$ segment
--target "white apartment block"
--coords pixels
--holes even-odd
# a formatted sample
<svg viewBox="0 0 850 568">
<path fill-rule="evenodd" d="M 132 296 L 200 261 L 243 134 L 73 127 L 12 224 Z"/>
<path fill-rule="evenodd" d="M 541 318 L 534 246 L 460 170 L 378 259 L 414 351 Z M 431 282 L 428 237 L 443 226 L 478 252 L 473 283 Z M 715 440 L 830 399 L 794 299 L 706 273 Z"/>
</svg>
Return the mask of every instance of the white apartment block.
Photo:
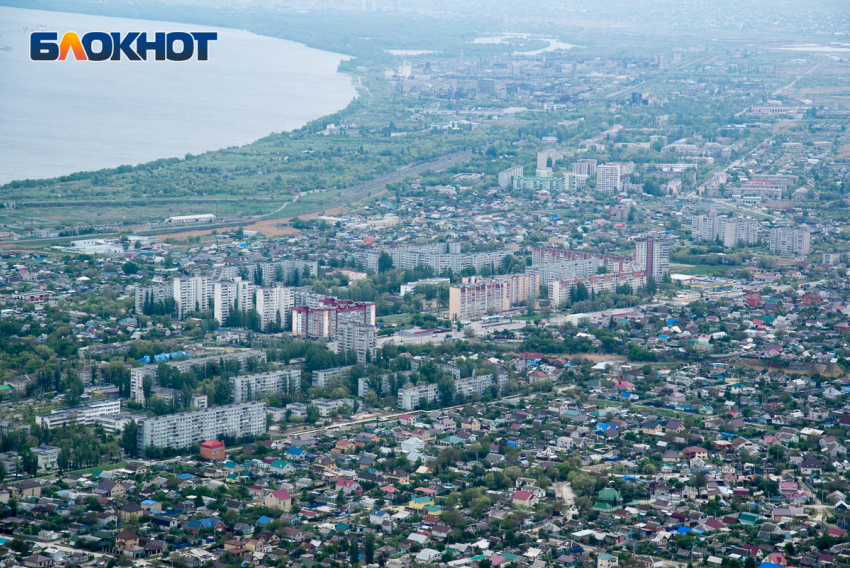
<svg viewBox="0 0 850 568">
<path fill-rule="evenodd" d="M 210 278 L 199 276 L 175 278 L 171 281 L 173 289 L 172 294 L 177 306 L 177 319 L 183 319 L 189 313 L 196 311 L 204 310 L 209 308 L 213 292 L 213 283 Z"/>
<path fill-rule="evenodd" d="M 267 330 L 270 324 L 275 323 L 279 323 L 282 329 L 287 329 L 292 310 L 295 305 L 295 295 L 293 289 L 280 286 L 274 287 L 264 287 L 256 289 L 255 294 L 256 303 L 255 308 L 260 316 L 263 330 Z"/>
<path fill-rule="evenodd" d="M 231 265 L 220 267 L 214 275 L 214 280 L 222 280 L 227 281 L 241 278 L 254 284 L 257 270 L 261 270 L 260 281 L 262 286 L 274 286 L 276 282 L 288 283 L 297 271 L 301 277 L 305 271 L 312 275 L 317 275 L 318 265 L 317 261 L 286 259 L 280 261 L 255 264 Z"/>
<path fill-rule="evenodd" d="M 314 370 L 312 373 L 312 386 L 319 388 L 327 388 L 332 379 L 345 377 L 351 367 L 336 367 L 322 370 Z"/>
<path fill-rule="evenodd" d="M 425 400 L 429 403 L 439 400 L 439 392 L 437 384 L 427 384 L 429 385 L 413 386 L 399 389 L 397 399 L 398 408 L 405 410 L 414 410 L 419 407 L 420 400 Z"/>
<path fill-rule="evenodd" d="M 254 289 L 257 287 L 246 281 L 237 280 L 229 282 L 223 281 L 215 282 L 214 287 L 214 318 L 223 326 L 226 320 L 234 308 L 243 311 L 254 309 Z"/>
<path fill-rule="evenodd" d="M 587 288 L 588 292 L 592 291 L 596 293 L 605 292 L 614 292 L 617 286 L 628 284 L 634 291 L 646 283 L 645 271 L 638 271 L 614 273 L 560 281 L 554 279 L 548 283 L 548 296 L 553 305 L 557 306 L 566 302 L 570 298 L 569 294 L 571 289 L 581 283 Z"/>
<path fill-rule="evenodd" d="M 490 279 L 483 280 L 476 277 L 464 278 L 460 285 L 451 287 L 449 291 L 449 318 L 467 320 L 485 314 L 489 311 L 498 312 L 509 310 L 511 306 L 517 306 L 537 297 L 540 284 L 540 276 L 535 271 L 521 274 L 500 275 Z"/>
<path fill-rule="evenodd" d="M 756 244 L 758 237 L 758 221 L 750 218 L 720 216 L 713 213 L 707 215 L 697 215 L 692 218 L 692 235 L 695 240 L 702 241 L 715 241 L 720 240 L 726 248 L 731 248 L 740 244 Z"/>
<path fill-rule="evenodd" d="M 97 418 L 103 416 L 118 415 L 121 411 L 121 403 L 119 399 L 105 399 L 103 400 L 91 401 L 83 403 L 76 407 L 59 409 L 55 409 L 48 414 L 40 415 L 36 417 L 36 423 L 40 426 L 47 429 L 60 427 L 72 424 L 93 424 Z"/>
<path fill-rule="evenodd" d="M 597 181 L 596 186 L 597 190 L 604 192 L 617 192 L 621 191 L 622 187 L 621 179 L 622 175 L 622 167 L 618 164 L 607 164 L 603 165 L 599 165 L 596 170 Z"/>
<path fill-rule="evenodd" d="M 319 398 L 313 400 L 310 405 L 315 406 L 318 410 L 320 417 L 325 418 L 329 417 L 336 409 L 337 411 L 347 405 L 355 410 L 358 403 L 351 399 L 335 399 Z"/>
<path fill-rule="evenodd" d="M 357 354 L 357 363 L 364 364 L 375 360 L 377 340 L 377 327 L 359 322 L 346 322 L 338 325 L 336 343 L 336 352 L 340 354 L 353 351 Z"/>
<path fill-rule="evenodd" d="M 285 394 L 292 395 L 299 391 L 301 386 L 301 370 L 297 368 L 289 368 L 254 374 L 232 376 L 229 380 L 232 398 L 234 403 L 249 402 L 270 394 Z"/>
<path fill-rule="evenodd" d="M 58 464 L 58 456 L 60 452 L 60 448 L 47 445 L 41 445 L 31 448 L 32 453 L 37 457 L 38 465 L 38 470 L 52 470 L 57 468 Z"/>
<path fill-rule="evenodd" d="M 578 159 L 572 166 L 572 172 L 577 175 L 587 177 L 596 175 L 597 171 L 597 159 Z"/>
<path fill-rule="evenodd" d="M 772 228 L 769 234 L 769 248 L 772 253 L 785 256 L 804 255 L 808 254 L 811 249 L 811 236 L 808 228 L 798 228 L 800 229 L 782 227 Z"/>
<path fill-rule="evenodd" d="M 222 436 L 242 437 L 263 435 L 266 431 L 266 404 L 262 402 L 248 402 L 160 416 L 151 418 L 144 418 L 139 421 L 138 450 L 143 453 L 145 448 L 152 446 L 159 447 L 184 448 L 208 440 L 214 440 Z"/>
<path fill-rule="evenodd" d="M 498 173 L 498 185 L 504 189 L 512 186 L 512 181 L 514 177 L 522 177 L 524 169 L 522 165 L 510 167 Z"/>
</svg>

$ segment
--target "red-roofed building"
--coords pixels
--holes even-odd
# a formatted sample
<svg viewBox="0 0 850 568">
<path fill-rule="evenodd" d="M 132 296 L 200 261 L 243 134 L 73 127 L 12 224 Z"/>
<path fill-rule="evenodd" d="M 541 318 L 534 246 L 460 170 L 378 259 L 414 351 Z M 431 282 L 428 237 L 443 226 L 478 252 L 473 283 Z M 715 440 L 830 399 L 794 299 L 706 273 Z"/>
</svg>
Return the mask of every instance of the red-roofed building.
<svg viewBox="0 0 850 568">
<path fill-rule="evenodd" d="M 200 452 L 201 458 L 214 461 L 217 460 L 226 460 L 225 445 L 222 441 L 211 440 L 200 443 Z"/>
<path fill-rule="evenodd" d="M 513 505 L 519 505 L 524 506 L 528 508 L 533 508 L 536 498 L 533 493 L 527 491 L 519 490 L 513 494 L 512 501 Z"/>
<path fill-rule="evenodd" d="M 292 504 L 292 499 L 290 493 L 285 489 L 280 489 L 278 490 L 269 492 L 265 497 L 264 501 L 264 505 L 269 508 L 280 509 L 284 511 L 290 511 Z"/>
</svg>

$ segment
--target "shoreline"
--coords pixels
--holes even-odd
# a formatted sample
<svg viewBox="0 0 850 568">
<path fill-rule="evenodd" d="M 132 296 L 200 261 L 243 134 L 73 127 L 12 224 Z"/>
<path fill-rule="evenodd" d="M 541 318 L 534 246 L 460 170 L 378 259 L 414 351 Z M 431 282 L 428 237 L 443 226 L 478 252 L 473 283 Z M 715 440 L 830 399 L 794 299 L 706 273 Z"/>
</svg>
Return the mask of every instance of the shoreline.
<svg viewBox="0 0 850 568">
<path fill-rule="evenodd" d="M 243 113 L 230 117 L 231 128 L 215 118 L 232 109 L 226 107 L 230 100 L 223 95 L 216 97 L 208 94 L 201 104 L 217 107 L 206 113 L 200 112 L 189 118 L 206 128 L 204 139 L 211 143 L 205 145 L 196 140 L 179 142 L 169 133 L 150 135 L 139 144 L 139 140 L 135 138 L 123 145 L 109 165 L 90 167 L 84 165 L 65 167 L 59 162 L 53 162 L 48 169 L 61 171 L 33 175 L 27 171 L 37 167 L 32 164 L 24 165 L 22 174 L 10 172 L 0 184 L 0 188 L 13 191 L 53 180 L 73 179 L 102 173 L 107 175 L 121 168 L 136 168 L 156 162 L 171 160 L 185 161 L 188 155 L 194 157 L 230 149 L 244 148 L 276 134 L 296 132 L 313 122 L 343 111 L 360 97 L 357 76 L 351 72 L 340 70 L 343 63 L 355 57 L 350 55 L 312 47 L 300 42 L 261 34 L 244 29 L 125 17 L 105 16 L 86 13 L 23 8 L 0 5 L 0 15 L 12 26 L 6 30 L 6 36 L 14 40 L 13 33 L 21 30 L 19 19 L 37 19 L 37 14 L 47 14 L 60 19 L 82 18 L 92 22 L 93 29 L 98 23 L 106 25 L 113 21 L 116 28 L 126 27 L 129 21 L 146 23 L 140 27 L 209 29 L 219 32 L 219 38 L 232 41 L 225 47 L 232 48 L 234 44 L 249 55 L 258 55 L 262 48 L 271 46 L 277 52 L 285 45 L 286 61 L 293 61 L 305 68 L 307 73 L 313 73 L 315 68 L 328 65 L 328 58 L 336 58 L 333 72 L 313 74 L 314 84 L 304 91 L 297 91 L 302 79 L 297 76 L 280 79 L 267 69 L 258 62 L 250 71 L 267 82 L 275 80 L 274 87 L 292 99 L 270 99 L 275 93 L 268 94 L 259 90 L 267 85 L 258 86 L 256 90 L 266 97 L 253 109 L 241 100 L 231 104 Z M 0 132 L 6 131 L 20 138 L 30 138 L 30 145 L 41 146 L 34 141 L 42 137 L 38 127 L 7 127 L 0 123 Z M 335 96 L 348 98 L 344 104 L 324 100 L 317 103 L 328 108 L 317 108 L 315 113 L 302 113 L 310 104 L 315 94 L 323 91 L 333 93 L 328 98 Z M 33 105 L 26 114 L 10 111 L 7 123 L 28 121 L 33 114 L 39 115 L 41 109 Z M 23 70 L 16 85 L 13 70 L 9 84 L 20 90 L 25 87 L 28 77 L 22 74 L 30 69 L 18 60 L 13 62 Z M 231 63 L 235 74 L 222 78 L 222 84 L 239 82 L 242 68 Z M 19 95 L 7 97 L 6 104 L 28 105 L 28 101 Z M 284 117 L 278 117 L 280 124 L 264 124 L 274 120 L 273 113 L 285 108 L 291 112 Z M 83 117 L 96 123 L 103 116 L 99 108 Z M 99 125 L 94 125 L 90 134 L 95 139 L 100 137 Z M 340 84 L 327 86 L 322 84 L 340 80 L 346 78 L 344 90 Z M 304 67 L 305 54 L 317 59 Z M 173 73 L 173 67 L 164 66 L 163 76 Z M 158 119 L 168 124 L 169 117 L 167 111 Z M 74 128 L 74 123 L 55 130 L 60 132 Z M 168 138 L 171 147 L 162 148 L 160 142 Z M 245 119 L 245 109 L 251 109 L 251 120 Z M 70 22 L 70 29 L 85 27 L 74 22 Z M 253 124 L 253 131 L 247 133 L 244 124 Z M 13 153 L 8 163 L 19 164 Z M 229 55 L 221 46 L 217 46 L 224 55 Z M 143 72 L 151 72 L 152 68 L 143 68 Z M 67 70 L 57 66 L 58 71 Z M 150 61 L 142 65 L 153 65 Z M 71 62 L 69 68 L 77 63 Z"/>
</svg>

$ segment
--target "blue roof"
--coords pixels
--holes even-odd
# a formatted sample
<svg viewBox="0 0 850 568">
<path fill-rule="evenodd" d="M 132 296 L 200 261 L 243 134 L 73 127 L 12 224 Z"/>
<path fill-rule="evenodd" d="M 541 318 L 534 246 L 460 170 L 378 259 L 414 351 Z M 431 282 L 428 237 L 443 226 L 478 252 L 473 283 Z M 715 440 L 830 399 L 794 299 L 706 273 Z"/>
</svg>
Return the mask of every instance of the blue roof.
<svg viewBox="0 0 850 568">
<path fill-rule="evenodd" d="M 192 474 L 188 473 L 183 473 L 176 476 L 179 479 L 183 480 L 187 480 L 195 478 L 196 476 Z"/>
<path fill-rule="evenodd" d="M 691 531 L 691 527 L 681 526 L 677 529 L 677 534 L 686 534 Z"/>
<path fill-rule="evenodd" d="M 783 567 L 779 565 L 774 563 L 764 562 L 757 567 L 760 568 L 781 568 Z"/>
<path fill-rule="evenodd" d="M 287 454 L 299 456 L 303 454 L 305 451 L 304 449 L 296 447 L 291 447 L 287 449 L 285 453 Z"/>
<path fill-rule="evenodd" d="M 271 517 L 265 516 L 261 516 L 257 521 L 258 524 L 263 525 L 267 524 L 273 520 Z"/>
</svg>

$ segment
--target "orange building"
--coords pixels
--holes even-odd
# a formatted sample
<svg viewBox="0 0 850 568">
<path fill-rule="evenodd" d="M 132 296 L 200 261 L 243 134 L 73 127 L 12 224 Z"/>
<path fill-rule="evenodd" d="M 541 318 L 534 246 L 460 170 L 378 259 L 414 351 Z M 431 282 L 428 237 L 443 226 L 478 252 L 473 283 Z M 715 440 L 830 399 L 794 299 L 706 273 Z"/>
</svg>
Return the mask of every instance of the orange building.
<svg viewBox="0 0 850 568">
<path fill-rule="evenodd" d="M 214 440 L 208 440 L 200 444 L 200 454 L 203 459 L 212 460 L 223 460 L 226 458 L 225 449 L 225 445 L 223 442 Z"/>
</svg>

